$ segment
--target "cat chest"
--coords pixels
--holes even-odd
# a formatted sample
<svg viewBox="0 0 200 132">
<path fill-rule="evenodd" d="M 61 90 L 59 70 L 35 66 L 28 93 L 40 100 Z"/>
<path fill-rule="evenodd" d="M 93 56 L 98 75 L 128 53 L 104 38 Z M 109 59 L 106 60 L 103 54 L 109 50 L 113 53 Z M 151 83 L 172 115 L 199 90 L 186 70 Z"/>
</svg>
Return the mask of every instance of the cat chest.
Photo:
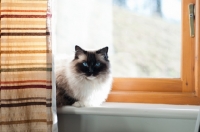
<svg viewBox="0 0 200 132">
<path fill-rule="evenodd" d="M 101 94 L 105 94 L 109 92 L 109 90 L 105 85 L 101 85 L 97 83 L 83 84 L 84 83 L 80 84 L 79 84 L 72 88 L 73 93 L 75 97 L 79 98 L 82 97 L 80 98 L 85 98 L 89 97 L 87 98 L 95 97 L 99 96 L 99 97 L 103 95 Z"/>
</svg>

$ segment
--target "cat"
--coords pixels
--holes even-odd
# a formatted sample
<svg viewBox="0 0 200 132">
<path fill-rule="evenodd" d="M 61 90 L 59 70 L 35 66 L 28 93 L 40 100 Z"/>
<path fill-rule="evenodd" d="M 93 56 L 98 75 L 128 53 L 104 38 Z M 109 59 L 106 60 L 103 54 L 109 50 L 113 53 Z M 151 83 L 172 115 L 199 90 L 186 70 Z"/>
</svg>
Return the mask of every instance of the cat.
<svg viewBox="0 0 200 132">
<path fill-rule="evenodd" d="M 77 107 L 87 107 L 98 106 L 102 104 L 107 98 L 112 86 L 112 76 L 111 71 L 110 62 L 108 59 L 108 47 L 105 47 L 101 49 L 97 50 L 87 50 L 87 51 L 76 45 L 75 48 L 75 54 L 72 59 L 65 59 L 57 61 L 55 70 L 56 72 L 56 92 L 57 106 L 60 107 L 66 105 L 71 105 Z"/>
</svg>

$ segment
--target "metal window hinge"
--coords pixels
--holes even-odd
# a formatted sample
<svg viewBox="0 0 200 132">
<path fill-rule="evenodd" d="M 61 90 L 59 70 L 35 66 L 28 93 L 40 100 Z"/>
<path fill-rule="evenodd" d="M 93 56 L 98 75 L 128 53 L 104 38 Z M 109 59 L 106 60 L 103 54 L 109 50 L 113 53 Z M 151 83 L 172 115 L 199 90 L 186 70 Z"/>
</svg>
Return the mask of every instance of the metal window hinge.
<svg viewBox="0 0 200 132">
<path fill-rule="evenodd" d="M 195 36 L 194 21 L 195 17 L 195 4 L 191 3 L 190 5 L 189 3 L 189 17 L 190 31 L 190 36 L 193 37 Z"/>
</svg>

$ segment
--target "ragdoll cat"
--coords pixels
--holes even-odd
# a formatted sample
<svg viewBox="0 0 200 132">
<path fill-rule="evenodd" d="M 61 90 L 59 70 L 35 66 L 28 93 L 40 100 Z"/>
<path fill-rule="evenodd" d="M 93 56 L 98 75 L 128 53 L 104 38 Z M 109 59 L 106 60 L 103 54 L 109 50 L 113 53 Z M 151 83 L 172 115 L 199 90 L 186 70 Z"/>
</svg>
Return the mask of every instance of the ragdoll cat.
<svg viewBox="0 0 200 132">
<path fill-rule="evenodd" d="M 108 59 L 108 47 L 103 48 L 98 50 L 91 51 L 87 51 L 78 46 L 75 46 L 75 56 L 70 60 L 71 59 L 66 59 L 58 61 L 57 60 L 55 72 L 56 70 L 56 85 L 57 89 L 56 90 L 57 106 L 70 105 L 77 107 L 99 106 L 101 103 L 105 101 L 111 89 L 112 81 L 111 71 L 110 67 L 110 63 Z"/>
</svg>

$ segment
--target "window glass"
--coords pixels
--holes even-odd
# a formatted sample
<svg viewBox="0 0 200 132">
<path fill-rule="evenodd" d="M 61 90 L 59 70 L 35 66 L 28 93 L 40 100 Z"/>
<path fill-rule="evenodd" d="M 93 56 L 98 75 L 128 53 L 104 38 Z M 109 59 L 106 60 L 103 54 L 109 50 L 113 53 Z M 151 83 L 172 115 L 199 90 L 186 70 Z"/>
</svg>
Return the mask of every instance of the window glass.
<svg viewBox="0 0 200 132">
<path fill-rule="evenodd" d="M 112 66 L 113 75 L 116 77 L 137 77 L 160 78 L 180 78 L 181 48 L 181 0 L 83 0 L 57 0 L 56 35 L 56 54 L 73 54 L 75 44 L 89 49 L 93 48 L 97 49 L 105 46 L 109 46 L 109 55 Z"/>
</svg>

